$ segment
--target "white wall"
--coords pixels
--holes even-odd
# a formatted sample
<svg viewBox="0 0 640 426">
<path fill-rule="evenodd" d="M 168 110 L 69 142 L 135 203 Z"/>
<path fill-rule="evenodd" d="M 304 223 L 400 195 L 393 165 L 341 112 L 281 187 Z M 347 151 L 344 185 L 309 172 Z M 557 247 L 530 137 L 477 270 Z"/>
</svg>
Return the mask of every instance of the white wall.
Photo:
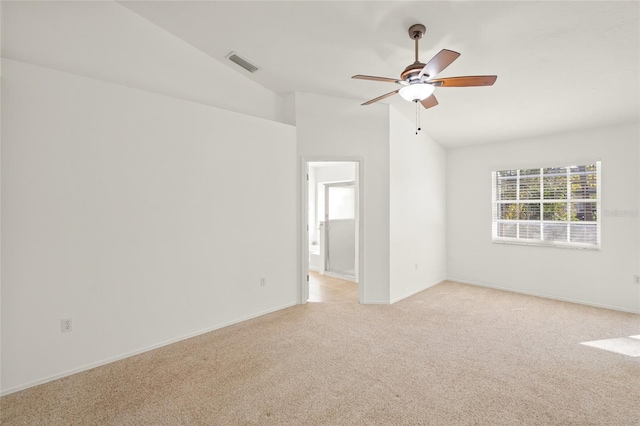
<svg viewBox="0 0 640 426">
<path fill-rule="evenodd" d="M 639 286 L 633 284 L 633 275 L 638 273 L 639 245 L 639 221 L 637 216 L 618 217 L 606 214 L 606 210 L 639 211 L 639 125 L 626 125 L 551 136 L 542 138 L 456 149 L 447 152 L 447 220 L 448 278 L 455 281 L 467 282 L 628 311 L 640 312 Z M 562 165 L 591 161 L 596 159 L 602 160 L 602 247 L 600 251 L 498 244 L 491 243 L 491 171 L 500 169 Z"/>
<path fill-rule="evenodd" d="M 357 100 L 337 98 L 306 93 L 296 93 L 295 104 L 298 145 L 298 155 L 311 160 L 320 158 L 329 159 L 347 159 L 362 158 L 364 175 L 363 206 L 361 218 L 364 222 L 364 275 L 359 277 L 363 292 L 363 303 L 389 303 L 389 297 L 389 130 L 388 105 L 378 104 L 365 107 L 359 105 Z"/>
<path fill-rule="evenodd" d="M 295 104 L 299 156 L 310 158 L 363 158 L 364 178 L 364 206 L 362 219 L 364 223 L 364 277 L 360 280 L 364 291 L 363 303 L 392 303 L 444 280 L 446 276 L 446 214 L 445 171 L 446 157 L 444 149 L 424 134 L 417 136 L 413 133 L 414 124 L 388 105 L 380 104 L 363 107 L 356 100 L 342 99 L 304 93 L 296 93 Z M 323 178 L 319 168 L 316 172 L 316 180 Z"/>
<path fill-rule="evenodd" d="M 4 393 L 296 303 L 298 295 L 296 271 L 296 164 L 295 129 L 289 126 L 194 103 L 5 59 L 3 63 L 2 98 L 2 214 L 1 388 Z M 73 332 L 61 333 L 60 318 L 73 318 Z M 266 277 L 266 287 L 259 287 L 260 277 Z"/>
<path fill-rule="evenodd" d="M 282 121 L 283 98 L 220 62 L 223 58 L 213 58 L 113 1 L 10 1 L 3 3 L 3 28 L 2 51 L 3 57 L 171 96 L 271 120 Z"/>
<path fill-rule="evenodd" d="M 351 162 L 347 162 L 342 164 L 336 164 L 329 166 L 316 167 L 316 182 L 320 183 L 339 182 L 356 181 L 356 170 L 355 163 Z"/>
<path fill-rule="evenodd" d="M 440 282 L 446 278 L 446 190 L 446 151 L 423 132 L 415 135 L 415 125 L 393 108 L 390 108 L 390 288 L 390 295 L 392 303 Z"/>
</svg>

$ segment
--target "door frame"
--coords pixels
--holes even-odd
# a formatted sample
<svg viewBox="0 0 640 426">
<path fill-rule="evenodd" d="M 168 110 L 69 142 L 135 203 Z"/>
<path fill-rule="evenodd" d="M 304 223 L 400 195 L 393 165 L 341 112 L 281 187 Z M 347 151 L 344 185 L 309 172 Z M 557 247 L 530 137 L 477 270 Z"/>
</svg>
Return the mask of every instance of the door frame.
<svg viewBox="0 0 640 426">
<path fill-rule="evenodd" d="M 309 201 L 308 180 L 309 162 L 346 162 L 355 163 L 356 169 L 354 186 L 356 191 L 356 274 L 358 289 L 358 302 L 363 304 L 364 292 L 366 281 L 364 271 L 364 223 L 363 219 L 364 215 L 364 157 L 359 157 L 301 156 L 300 161 L 300 203 L 299 207 L 300 241 L 299 257 L 300 261 L 299 286 L 299 304 L 306 304 L 309 297 L 309 284 L 308 280 L 309 266 L 309 239 L 308 235 Z"/>
</svg>

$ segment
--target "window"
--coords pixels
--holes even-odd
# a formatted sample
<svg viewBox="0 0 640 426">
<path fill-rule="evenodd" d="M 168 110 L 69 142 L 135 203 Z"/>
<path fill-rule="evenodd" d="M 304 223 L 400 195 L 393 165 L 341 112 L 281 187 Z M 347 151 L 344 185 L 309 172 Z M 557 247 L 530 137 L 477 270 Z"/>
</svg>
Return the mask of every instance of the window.
<svg viewBox="0 0 640 426">
<path fill-rule="evenodd" d="M 495 171 L 492 173 L 493 189 L 493 242 L 500 242 L 587 248 L 600 248 L 600 161 L 588 165 Z"/>
</svg>

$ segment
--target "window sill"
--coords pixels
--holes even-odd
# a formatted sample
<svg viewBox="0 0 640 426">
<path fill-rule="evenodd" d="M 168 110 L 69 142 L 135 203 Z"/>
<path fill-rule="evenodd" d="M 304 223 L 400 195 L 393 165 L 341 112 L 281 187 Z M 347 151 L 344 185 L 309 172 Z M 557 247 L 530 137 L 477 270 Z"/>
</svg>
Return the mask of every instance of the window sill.
<svg viewBox="0 0 640 426">
<path fill-rule="evenodd" d="M 525 246 L 546 247 L 568 249 L 586 250 L 595 251 L 600 251 L 601 249 L 600 245 L 585 244 L 577 243 L 567 243 L 540 241 L 541 242 L 528 241 L 505 239 L 496 239 L 492 239 L 492 243 L 500 244 L 517 245 Z"/>
</svg>

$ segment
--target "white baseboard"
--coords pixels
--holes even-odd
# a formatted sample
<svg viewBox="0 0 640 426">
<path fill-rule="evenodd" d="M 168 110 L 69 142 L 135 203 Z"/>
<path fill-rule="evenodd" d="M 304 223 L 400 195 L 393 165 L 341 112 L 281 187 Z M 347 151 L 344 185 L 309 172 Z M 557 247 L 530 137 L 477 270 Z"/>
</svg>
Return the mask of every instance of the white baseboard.
<svg viewBox="0 0 640 426">
<path fill-rule="evenodd" d="M 4 396 L 13 393 L 55 380 L 98 367 L 168 345 L 219 329 L 271 313 L 296 305 L 296 302 L 291 302 L 277 307 L 239 318 L 208 328 L 191 333 L 150 346 L 123 354 L 112 357 L 93 363 L 88 364 L 53 375 L 0 391 L 0 396 Z"/>
<path fill-rule="evenodd" d="M 559 297 L 546 294 L 515 289 L 482 283 L 471 281 L 452 278 L 447 278 L 448 281 L 495 289 L 505 291 L 539 297 L 549 299 L 573 303 L 607 309 L 629 313 L 640 314 L 640 310 L 636 310 L 603 304 L 595 303 L 583 300 Z"/>
<path fill-rule="evenodd" d="M 412 296 L 427 289 L 445 281 L 444 279 L 439 281 L 428 284 L 425 286 L 406 294 L 395 298 L 390 301 L 390 304 L 393 304 L 399 301 Z"/>
<path fill-rule="evenodd" d="M 357 281 L 354 276 L 339 273 L 332 271 L 325 271 L 320 273 L 324 274 L 323 275 L 334 278 L 340 279 L 357 283 Z"/>
</svg>

